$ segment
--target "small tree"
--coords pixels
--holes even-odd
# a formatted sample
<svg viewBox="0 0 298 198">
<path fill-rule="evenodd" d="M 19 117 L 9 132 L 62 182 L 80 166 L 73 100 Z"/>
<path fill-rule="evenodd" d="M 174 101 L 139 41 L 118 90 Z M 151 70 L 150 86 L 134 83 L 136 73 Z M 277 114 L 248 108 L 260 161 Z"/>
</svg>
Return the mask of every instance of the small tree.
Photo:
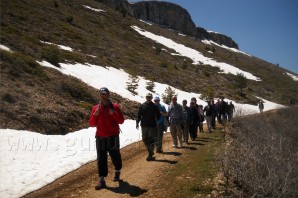
<svg viewBox="0 0 298 198">
<path fill-rule="evenodd" d="M 201 96 L 199 97 L 203 100 L 212 100 L 214 97 L 214 91 L 212 87 L 208 86 L 203 92 Z"/>
<path fill-rule="evenodd" d="M 154 93 L 155 91 L 154 90 L 155 86 L 154 82 L 150 80 L 150 82 L 149 80 L 146 84 L 146 89 Z"/>
<path fill-rule="evenodd" d="M 156 55 L 159 55 L 161 53 L 162 49 L 162 45 L 160 44 L 159 43 L 156 47 Z"/>
<path fill-rule="evenodd" d="M 130 69 L 129 74 L 130 72 L 128 82 L 126 82 L 127 88 L 127 90 L 131 92 L 133 95 L 137 95 L 136 88 L 137 90 L 138 86 L 139 79 L 136 74 L 137 74 L 136 68 L 134 67 Z"/>
<path fill-rule="evenodd" d="M 59 65 L 60 59 L 60 54 L 58 46 L 54 45 L 49 45 L 43 50 L 42 55 L 42 57 L 47 61 L 53 65 L 59 67 L 61 66 Z"/>
<path fill-rule="evenodd" d="M 243 89 L 247 87 L 247 81 L 248 81 L 246 77 L 245 77 L 243 73 L 237 73 L 235 81 L 235 87 L 239 89 L 240 90 L 240 94 L 241 96 L 245 95 L 243 93 Z"/>
<path fill-rule="evenodd" d="M 169 104 L 170 104 L 171 100 L 171 99 L 175 94 L 176 96 L 175 90 L 174 90 L 169 86 L 168 86 L 165 91 L 163 95 L 162 93 L 162 98 L 164 103 Z"/>
</svg>

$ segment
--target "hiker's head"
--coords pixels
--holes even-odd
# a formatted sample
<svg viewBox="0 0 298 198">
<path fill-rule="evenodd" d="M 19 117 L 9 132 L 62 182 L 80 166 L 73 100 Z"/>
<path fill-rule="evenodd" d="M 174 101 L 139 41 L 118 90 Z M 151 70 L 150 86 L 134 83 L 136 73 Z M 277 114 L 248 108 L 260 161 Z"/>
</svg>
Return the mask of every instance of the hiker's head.
<svg viewBox="0 0 298 198">
<path fill-rule="evenodd" d="M 151 101 L 153 96 L 152 95 L 151 93 L 147 93 L 146 96 L 146 101 L 149 102 Z"/>
<path fill-rule="evenodd" d="M 159 104 L 160 100 L 159 96 L 155 96 L 154 99 L 155 104 Z"/>
<path fill-rule="evenodd" d="M 173 95 L 175 96 L 172 96 L 171 100 L 173 104 L 176 104 L 177 102 L 177 96 Z"/>
<path fill-rule="evenodd" d="M 100 91 L 100 98 L 102 102 L 106 102 L 108 99 L 110 95 L 110 94 L 109 90 L 105 87 L 101 87 L 103 88 L 100 88 L 99 93 Z"/>
<path fill-rule="evenodd" d="M 195 97 L 192 97 L 191 100 L 192 101 L 196 104 L 197 101 Z"/>
<path fill-rule="evenodd" d="M 182 102 L 183 106 L 186 106 L 187 104 L 187 100 L 183 100 Z"/>
</svg>

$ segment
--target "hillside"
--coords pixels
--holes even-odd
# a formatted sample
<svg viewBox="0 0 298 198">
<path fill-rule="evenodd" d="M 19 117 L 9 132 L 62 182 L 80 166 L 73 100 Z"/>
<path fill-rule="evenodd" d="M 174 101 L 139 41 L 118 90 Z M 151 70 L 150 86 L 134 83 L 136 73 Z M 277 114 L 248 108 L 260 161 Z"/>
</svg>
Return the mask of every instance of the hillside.
<svg viewBox="0 0 298 198">
<path fill-rule="evenodd" d="M 257 58 L 225 49 L 216 45 L 209 45 L 194 37 L 186 36 L 162 26 L 147 24 L 110 8 L 104 4 L 91 0 L 50 0 L 42 1 L 34 0 L 28 1 L 2 0 L 1 5 L 1 44 L 11 49 L 13 53 L 1 49 L 1 84 L 0 91 L 1 97 L 0 128 L 25 129 L 47 134 L 63 134 L 87 127 L 87 122 L 91 107 L 98 102 L 98 94 L 96 89 L 73 77 L 64 75 L 52 69 L 40 66 L 36 61 L 46 60 L 50 62 L 59 63 L 88 63 L 96 65 L 114 67 L 156 82 L 167 84 L 188 92 L 202 93 L 209 87 L 213 90 L 216 97 L 224 96 L 237 102 L 255 104 L 258 100 L 256 96 L 281 104 L 288 104 L 289 98 L 298 98 L 298 82 L 284 74 L 286 70 Z M 200 52 L 205 56 L 220 62 L 230 64 L 261 79 L 261 81 L 248 80 L 248 87 L 244 90 L 246 95 L 240 95 L 234 84 L 236 75 L 219 73 L 219 69 L 205 64 L 192 65 L 192 59 L 181 56 L 172 55 L 175 51 L 141 35 L 131 27 L 136 26 L 150 32 L 170 39 Z M 127 118 L 134 118 L 138 104 L 113 93 L 112 100 L 119 102 Z M 71 47 L 73 51 L 64 50 L 44 42 L 52 43 Z M 98 8 L 104 11 L 93 11 Z"/>
</svg>

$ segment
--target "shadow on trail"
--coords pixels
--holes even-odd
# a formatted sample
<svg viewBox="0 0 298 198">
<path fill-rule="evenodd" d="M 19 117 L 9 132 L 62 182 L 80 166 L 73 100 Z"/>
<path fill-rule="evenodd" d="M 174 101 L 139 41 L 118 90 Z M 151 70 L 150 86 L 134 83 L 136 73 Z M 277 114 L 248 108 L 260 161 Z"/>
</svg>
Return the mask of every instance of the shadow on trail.
<svg viewBox="0 0 298 198">
<path fill-rule="evenodd" d="M 183 146 L 182 149 L 196 150 L 198 149 L 195 147 L 187 146 Z"/>
<path fill-rule="evenodd" d="M 107 187 L 105 188 L 115 193 L 122 194 L 128 194 L 132 197 L 136 197 L 139 196 L 148 191 L 148 190 L 140 188 L 140 187 L 129 184 L 127 181 L 120 180 L 119 183 L 119 187 Z"/>
<path fill-rule="evenodd" d="M 170 155 L 179 156 L 183 154 L 179 152 L 164 152 L 162 154 L 166 155 Z"/>
<path fill-rule="evenodd" d="M 154 162 L 162 162 L 171 164 L 175 164 L 179 161 L 174 160 L 174 161 L 163 159 L 164 160 L 155 159 Z"/>
<path fill-rule="evenodd" d="M 188 145 L 206 145 L 199 142 L 188 142 Z"/>
</svg>

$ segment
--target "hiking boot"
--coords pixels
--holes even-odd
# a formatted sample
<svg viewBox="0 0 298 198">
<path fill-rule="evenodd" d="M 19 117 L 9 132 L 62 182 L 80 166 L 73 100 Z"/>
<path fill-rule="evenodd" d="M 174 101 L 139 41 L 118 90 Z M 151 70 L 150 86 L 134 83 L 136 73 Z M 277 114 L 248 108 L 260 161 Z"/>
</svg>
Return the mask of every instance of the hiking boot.
<svg viewBox="0 0 298 198">
<path fill-rule="evenodd" d="M 100 190 L 104 188 L 106 188 L 106 182 L 104 180 L 100 180 L 102 181 L 99 181 L 97 185 L 95 186 L 95 190 Z"/>
<path fill-rule="evenodd" d="M 173 144 L 172 147 L 173 148 L 177 148 L 177 145 Z"/>
<path fill-rule="evenodd" d="M 162 153 L 164 151 L 162 149 L 158 149 L 157 151 L 156 149 L 156 153 Z"/>
<path fill-rule="evenodd" d="M 115 172 L 115 175 L 113 179 L 114 182 L 120 181 L 120 176 L 121 172 L 120 171 L 116 171 L 118 172 Z"/>
<path fill-rule="evenodd" d="M 148 161 L 152 161 L 155 160 L 155 157 L 151 156 L 149 156 L 145 159 Z"/>
</svg>

